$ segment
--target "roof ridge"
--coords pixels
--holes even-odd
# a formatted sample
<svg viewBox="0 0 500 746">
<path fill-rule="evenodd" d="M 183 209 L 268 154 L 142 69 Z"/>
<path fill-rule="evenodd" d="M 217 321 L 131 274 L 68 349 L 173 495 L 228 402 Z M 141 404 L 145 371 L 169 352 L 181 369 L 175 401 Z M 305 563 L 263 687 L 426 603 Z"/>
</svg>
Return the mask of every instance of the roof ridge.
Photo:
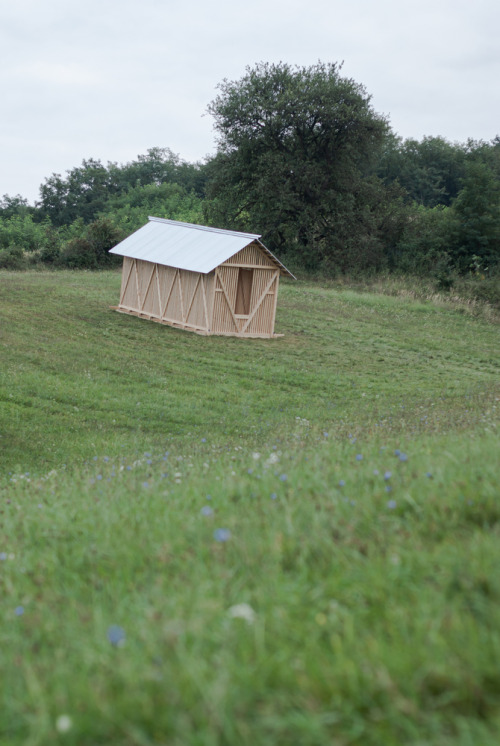
<svg viewBox="0 0 500 746">
<path fill-rule="evenodd" d="M 256 239 L 261 239 L 261 234 L 257 234 L 234 231 L 233 230 L 221 229 L 208 226 L 203 226 L 198 224 L 194 224 L 151 216 L 147 216 L 149 221 L 154 221 L 182 227 L 195 229 L 222 234 L 245 237 Z"/>
</svg>

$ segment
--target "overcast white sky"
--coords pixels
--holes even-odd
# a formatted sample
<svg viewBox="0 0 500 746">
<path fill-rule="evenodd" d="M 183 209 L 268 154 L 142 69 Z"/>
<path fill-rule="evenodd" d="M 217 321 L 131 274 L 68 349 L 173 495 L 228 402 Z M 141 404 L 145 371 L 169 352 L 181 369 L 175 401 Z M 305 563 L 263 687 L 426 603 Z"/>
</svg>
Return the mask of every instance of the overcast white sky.
<svg viewBox="0 0 500 746">
<path fill-rule="evenodd" d="M 205 112 L 223 78 L 239 80 L 248 65 L 266 61 L 306 65 L 344 60 L 343 74 L 365 85 L 376 111 L 387 115 L 394 130 L 403 137 L 442 136 L 461 143 L 470 137 L 489 141 L 500 132 L 500 4 L 499 0 L 237 0 L 44 0 L 0 0 L 0 195 L 20 193 L 33 203 L 45 178 L 80 165 L 84 157 L 126 163 L 154 146 L 168 147 L 187 161 L 200 160 L 215 150 L 212 120 Z"/>
</svg>

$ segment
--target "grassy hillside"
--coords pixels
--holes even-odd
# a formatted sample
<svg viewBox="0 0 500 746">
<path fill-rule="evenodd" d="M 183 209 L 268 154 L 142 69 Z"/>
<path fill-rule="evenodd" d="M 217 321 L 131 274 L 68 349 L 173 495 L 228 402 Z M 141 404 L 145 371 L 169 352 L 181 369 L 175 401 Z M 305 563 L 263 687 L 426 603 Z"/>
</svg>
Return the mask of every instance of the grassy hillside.
<svg viewBox="0 0 500 746">
<path fill-rule="evenodd" d="M 119 293 L 119 273 L 1 273 L 1 350 L 0 447 L 2 452 L 0 554 L 0 652 L 4 685 L 0 707 L 1 744 L 228 744 L 494 745 L 500 736 L 500 672 L 499 473 L 500 352 L 498 321 L 464 305 L 290 283 L 281 286 L 276 326 L 286 336 L 270 341 L 201 337 L 111 312 Z"/>
</svg>

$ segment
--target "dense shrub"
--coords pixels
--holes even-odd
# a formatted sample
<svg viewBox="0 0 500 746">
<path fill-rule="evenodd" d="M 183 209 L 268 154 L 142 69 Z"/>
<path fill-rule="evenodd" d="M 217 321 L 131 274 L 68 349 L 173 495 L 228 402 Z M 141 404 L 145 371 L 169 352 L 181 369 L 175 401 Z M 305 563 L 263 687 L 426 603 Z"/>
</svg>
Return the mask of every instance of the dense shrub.
<svg viewBox="0 0 500 746">
<path fill-rule="evenodd" d="M 433 208 L 418 207 L 410 214 L 401 238 L 390 258 L 390 268 L 412 274 L 427 275 L 432 275 L 444 268 L 454 265 L 451 257 L 457 244 L 459 226 L 457 217 L 452 209 L 440 206 Z"/>
<path fill-rule="evenodd" d="M 46 239 L 46 231 L 50 224 L 48 222 L 38 223 L 34 222 L 31 215 L 15 215 L 7 218 L 0 218 L 0 248 L 7 248 L 10 246 L 17 246 L 28 252 L 32 252 L 40 250 L 44 246 Z"/>
<path fill-rule="evenodd" d="M 27 262 L 22 247 L 14 245 L 4 249 L 0 249 L 0 269 L 19 270 L 27 268 Z"/>
<path fill-rule="evenodd" d="M 66 244 L 60 255 L 58 263 L 68 268 L 91 269 L 97 269 L 112 266 L 120 261 L 119 257 L 109 254 L 109 250 L 123 238 L 122 232 L 107 218 L 101 218 L 90 224 L 81 236 L 70 239 Z"/>
</svg>

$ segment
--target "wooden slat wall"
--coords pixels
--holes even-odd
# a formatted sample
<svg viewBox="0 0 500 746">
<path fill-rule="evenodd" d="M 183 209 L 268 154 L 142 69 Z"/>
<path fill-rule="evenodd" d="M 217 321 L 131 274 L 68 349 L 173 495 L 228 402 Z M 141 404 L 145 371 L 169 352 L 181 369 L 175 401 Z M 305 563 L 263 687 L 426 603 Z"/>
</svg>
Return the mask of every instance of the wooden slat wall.
<svg viewBox="0 0 500 746">
<path fill-rule="evenodd" d="M 161 265 L 157 265 L 161 300 L 161 313 L 163 318 L 167 301 L 172 291 L 173 285 L 176 278 L 176 271 L 174 268 Z"/>
<path fill-rule="evenodd" d="M 205 295 L 207 307 L 208 324 L 209 331 L 212 331 L 213 324 L 215 292 L 214 293 L 215 283 L 215 271 L 213 271 L 203 277 L 205 289 Z"/>
<path fill-rule="evenodd" d="M 278 287 L 279 276 L 276 276 L 255 314 L 244 332 L 250 334 L 267 334 L 272 335 L 274 331 L 275 309 L 275 299 Z M 254 286 L 252 310 L 271 278 L 272 272 L 265 271 L 261 272 L 255 272 L 254 279 Z M 259 291 L 254 287 L 259 284 Z"/>
<path fill-rule="evenodd" d="M 213 333 L 224 332 L 228 332 L 237 333 L 239 330 L 236 322 L 234 316 L 238 275 L 238 267 L 232 267 L 222 266 L 217 269 L 215 275 L 214 301 L 212 325 L 211 329 Z"/>
<path fill-rule="evenodd" d="M 240 251 L 224 263 L 225 265 L 229 264 L 233 264 L 241 266 L 247 265 L 268 266 L 273 267 L 277 266 L 273 262 L 255 242 Z"/>
<path fill-rule="evenodd" d="M 156 265 L 152 265 L 152 267 L 144 272 L 148 279 L 148 284 L 143 296 L 142 311 L 147 314 L 159 318 L 161 317 L 160 303 L 158 291 L 158 286 L 156 274 Z"/>
<path fill-rule="evenodd" d="M 124 260 L 122 275 L 122 279 L 120 299 L 120 304 L 134 308 L 137 308 L 137 289 L 134 265 L 134 260 L 126 257 Z"/>
<path fill-rule="evenodd" d="M 122 286 L 119 310 L 125 311 L 163 322 L 205 333 L 209 333 L 209 310 L 212 306 L 211 298 L 208 297 L 207 290 L 213 287 L 213 275 L 207 279 L 204 275 L 139 260 L 125 258 L 122 279 Z"/>
<path fill-rule="evenodd" d="M 136 259 L 137 276 L 139 296 L 142 308 L 144 303 L 150 280 L 152 271 L 154 270 L 154 264 L 149 262 L 137 261 Z"/>
<path fill-rule="evenodd" d="M 273 336 L 279 277 L 279 271 L 258 246 L 252 244 L 241 251 L 228 262 L 207 275 L 172 268 L 140 260 L 124 258 L 119 310 L 206 334 L 210 333 L 249 336 Z M 241 265 L 254 267 L 249 315 L 235 315 L 235 309 L 239 269 Z"/>
<path fill-rule="evenodd" d="M 183 321 L 181 289 L 179 283 L 179 271 L 174 269 L 174 275 L 173 284 L 167 304 L 163 314 L 163 318 L 168 321 L 175 322 L 181 322 Z"/>
</svg>

